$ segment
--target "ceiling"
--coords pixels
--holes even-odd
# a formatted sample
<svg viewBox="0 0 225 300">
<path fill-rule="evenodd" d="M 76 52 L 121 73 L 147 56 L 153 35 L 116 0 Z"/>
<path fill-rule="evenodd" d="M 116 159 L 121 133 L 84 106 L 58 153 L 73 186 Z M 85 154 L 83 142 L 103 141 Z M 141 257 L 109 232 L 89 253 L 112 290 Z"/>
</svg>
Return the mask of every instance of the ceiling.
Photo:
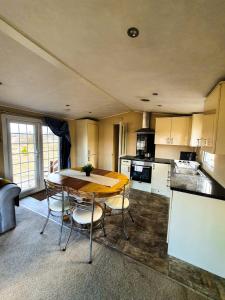
<svg viewBox="0 0 225 300">
<path fill-rule="evenodd" d="M 3 83 L 0 87 L 0 104 L 19 107 L 51 114 L 72 118 L 89 116 L 101 118 L 131 110 L 140 110 L 182 113 L 202 112 L 204 98 L 216 82 L 225 77 L 225 0 L 181 0 L 177 1 L 159 0 L 107 0 L 63 0 L 44 0 L 40 1 L 20 0 L 0 0 L 0 78 Z M 126 30 L 135 25 L 140 30 L 140 35 L 134 39 L 127 37 Z M 147 103 L 140 102 L 141 97 L 152 100 Z M 66 104 L 70 104 L 70 111 L 66 111 Z M 152 96 L 155 91 L 159 96 Z"/>
</svg>

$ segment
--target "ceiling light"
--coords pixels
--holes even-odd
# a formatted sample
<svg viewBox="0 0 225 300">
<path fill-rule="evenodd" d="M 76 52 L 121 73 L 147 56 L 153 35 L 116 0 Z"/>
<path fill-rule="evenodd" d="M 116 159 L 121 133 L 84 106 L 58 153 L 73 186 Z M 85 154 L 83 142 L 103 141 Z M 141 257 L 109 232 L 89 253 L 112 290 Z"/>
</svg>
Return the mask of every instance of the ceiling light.
<svg viewBox="0 0 225 300">
<path fill-rule="evenodd" d="M 90 115 L 92 112 L 89 112 Z"/>
<path fill-rule="evenodd" d="M 140 100 L 140 101 L 145 102 L 150 102 L 150 100 L 145 98 L 141 99 Z"/>
<path fill-rule="evenodd" d="M 153 92 L 152 95 L 154 96 L 158 96 L 158 93 L 157 92 Z"/>
<path fill-rule="evenodd" d="M 156 106 L 161 107 L 163 106 L 159 104 L 159 105 Z"/>
<path fill-rule="evenodd" d="M 139 34 L 139 30 L 137 28 L 133 27 L 132 27 L 128 29 L 127 32 L 128 36 L 132 38 L 134 38 L 138 36 Z"/>
<path fill-rule="evenodd" d="M 67 107 L 70 107 L 70 105 L 68 104 L 64 105 Z"/>
<path fill-rule="evenodd" d="M 0 82 L 0 86 L 1 85 L 4 83 Z"/>
</svg>

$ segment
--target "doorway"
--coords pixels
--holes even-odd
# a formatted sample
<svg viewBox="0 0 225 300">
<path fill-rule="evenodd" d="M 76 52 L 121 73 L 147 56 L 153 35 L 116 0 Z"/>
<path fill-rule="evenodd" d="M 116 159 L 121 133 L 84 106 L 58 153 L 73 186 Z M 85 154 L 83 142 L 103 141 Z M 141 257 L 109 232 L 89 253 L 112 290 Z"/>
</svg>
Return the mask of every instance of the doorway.
<svg viewBox="0 0 225 300">
<path fill-rule="evenodd" d="M 42 121 L 37 119 L 6 115 L 2 115 L 2 122 L 3 128 L 4 162 L 5 176 L 21 188 L 21 195 L 24 196 L 34 193 L 44 188 L 44 178 L 51 172 L 58 170 L 59 154 L 59 138 L 53 134 L 53 133 L 48 127 L 44 125 Z"/>
</svg>

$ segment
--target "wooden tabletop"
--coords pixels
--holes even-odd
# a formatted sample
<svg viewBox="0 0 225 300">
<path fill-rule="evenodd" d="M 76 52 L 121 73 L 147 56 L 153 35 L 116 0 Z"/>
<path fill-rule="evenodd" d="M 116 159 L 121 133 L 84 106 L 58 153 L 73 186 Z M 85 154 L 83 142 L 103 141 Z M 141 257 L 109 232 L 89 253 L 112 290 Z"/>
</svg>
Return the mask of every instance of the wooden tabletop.
<svg viewBox="0 0 225 300">
<path fill-rule="evenodd" d="M 95 193 L 95 197 L 106 197 L 110 196 L 115 195 L 121 192 L 123 188 L 129 181 L 128 177 L 124 175 L 117 172 L 115 172 L 99 169 L 95 169 L 91 172 L 94 174 L 100 175 L 112 178 L 117 179 L 120 181 L 112 187 L 108 187 L 100 184 L 89 182 L 87 177 L 84 178 L 88 180 L 83 180 L 75 178 L 62 175 L 59 173 L 53 173 L 49 174 L 47 179 L 51 182 L 55 184 L 58 184 L 66 187 L 71 188 L 78 192 Z M 73 168 L 73 170 L 80 170 L 80 168 Z"/>
</svg>

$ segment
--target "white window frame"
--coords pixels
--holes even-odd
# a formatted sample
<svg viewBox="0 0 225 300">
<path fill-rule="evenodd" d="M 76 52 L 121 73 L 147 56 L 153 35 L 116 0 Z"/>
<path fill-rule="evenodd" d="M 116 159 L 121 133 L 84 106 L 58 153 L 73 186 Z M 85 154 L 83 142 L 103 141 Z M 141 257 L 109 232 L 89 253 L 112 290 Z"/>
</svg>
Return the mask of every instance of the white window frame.
<svg viewBox="0 0 225 300">
<path fill-rule="evenodd" d="M 29 189 L 21 193 L 21 196 L 24 197 L 32 193 L 34 193 L 44 189 L 44 183 L 43 160 L 43 147 L 42 126 L 46 125 L 42 120 L 34 118 L 5 114 L 3 114 L 1 118 L 2 118 L 2 125 L 3 145 L 4 167 L 4 174 L 8 179 L 12 180 L 12 160 L 11 162 L 12 155 L 10 143 L 10 139 L 9 122 L 21 122 L 29 123 L 35 126 L 35 130 L 37 130 L 37 134 L 35 134 L 35 141 L 36 147 L 35 151 L 36 155 L 36 178 L 37 188 L 33 189 Z"/>
</svg>

